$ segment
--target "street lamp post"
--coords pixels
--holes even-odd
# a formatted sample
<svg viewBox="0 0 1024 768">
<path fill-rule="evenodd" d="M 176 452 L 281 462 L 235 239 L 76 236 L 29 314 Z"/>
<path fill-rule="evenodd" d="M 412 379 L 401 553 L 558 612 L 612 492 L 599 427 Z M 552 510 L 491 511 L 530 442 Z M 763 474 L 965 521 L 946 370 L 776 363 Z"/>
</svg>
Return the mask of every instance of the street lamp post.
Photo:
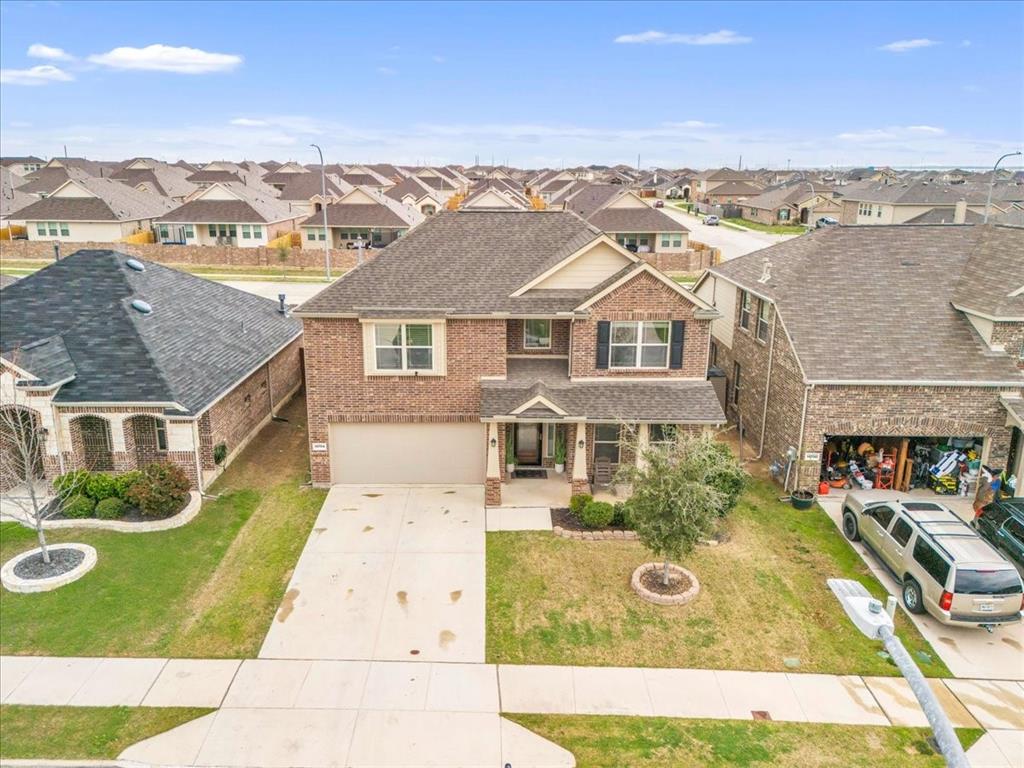
<svg viewBox="0 0 1024 768">
<path fill-rule="evenodd" d="M 993 167 L 991 176 L 985 209 L 983 223 L 988 222 L 996 175 L 999 164 L 1005 159 L 1009 157 L 1018 156 L 1022 155 L 1022 151 L 1016 151 L 1005 154 L 998 159 Z"/>
<path fill-rule="evenodd" d="M 873 598 L 863 585 L 857 581 L 845 579 L 827 579 L 827 585 L 840 602 L 847 615 L 861 633 L 873 640 L 881 640 L 885 649 L 911 688 L 932 728 L 936 742 L 949 768 L 969 768 L 968 760 L 948 716 L 926 680 L 901 642 L 894 634 L 893 615 L 896 609 L 896 599 L 890 595 L 888 605 L 884 608 L 879 600 Z"/>
<path fill-rule="evenodd" d="M 330 249 L 329 231 L 327 223 L 327 219 L 326 178 L 324 160 L 321 148 L 316 143 L 309 146 L 316 148 L 319 154 L 321 167 L 322 197 L 322 206 L 324 237 L 325 266 L 326 272 L 326 276 L 328 281 L 332 280 L 331 272 Z"/>
</svg>

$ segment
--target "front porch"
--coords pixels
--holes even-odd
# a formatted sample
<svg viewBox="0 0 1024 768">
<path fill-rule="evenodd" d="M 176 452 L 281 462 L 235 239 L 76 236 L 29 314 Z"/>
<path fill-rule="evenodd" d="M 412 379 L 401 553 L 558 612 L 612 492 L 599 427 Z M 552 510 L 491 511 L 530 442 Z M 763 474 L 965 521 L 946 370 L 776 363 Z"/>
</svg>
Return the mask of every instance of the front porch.
<svg viewBox="0 0 1024 768">
<path fill-rule="evenodd" d="M 552 470 L 546 470 L 547 478 L 512 478 L 501 483 L 501 507 L 510 508 L 530 508 L 535 507 L 564 508 L 569 506 L 572 488 L 566 473 L 557 474 Z"/>
</svg>

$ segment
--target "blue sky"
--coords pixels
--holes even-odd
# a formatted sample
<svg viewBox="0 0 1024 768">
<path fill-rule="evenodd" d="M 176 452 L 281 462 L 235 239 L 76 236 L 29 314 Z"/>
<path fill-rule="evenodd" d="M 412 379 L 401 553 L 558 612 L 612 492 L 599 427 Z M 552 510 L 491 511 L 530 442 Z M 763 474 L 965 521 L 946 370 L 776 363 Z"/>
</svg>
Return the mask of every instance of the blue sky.
<svg viewBox="0 0 1024 768">
<path fill-rule="evenodd" d="M 316 159 L 309 142 L 319 142 L 331 161 L 454 162 L 505 162 L 525 166 L 620 162 L 672 166 L 746 165 L 990 165 L 999 154 L 1024 145 L 1024 3 L 522 3 L 508 4 L 21 2 L 0 2 L 0 150 L 5 154 L 72 154 L 108 160 L 145 154 L 166 159 Z"/>
</svg>

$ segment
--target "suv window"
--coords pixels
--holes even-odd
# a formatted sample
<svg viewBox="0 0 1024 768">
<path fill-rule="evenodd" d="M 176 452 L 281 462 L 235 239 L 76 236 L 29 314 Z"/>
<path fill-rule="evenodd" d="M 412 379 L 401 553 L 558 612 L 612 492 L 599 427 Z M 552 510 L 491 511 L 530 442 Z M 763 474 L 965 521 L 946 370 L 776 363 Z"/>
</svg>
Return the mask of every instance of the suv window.
<svg viewBox="0 0 1024 768">
<path fill-rule="evenodd" d="M 1003 527 L 1004 532 L 1014 539 L 1024 547 L 1024 524 L 1023 524 L 1015 518 L 1009 518 L 1005 523 Z"/>
<path fill-rule="evenodd" d="M 995 595 L 1016 594 L 1022 592 L 1021 581 L 1016 571 L 1011 569 L 990 571 L 969 570 L 958 569 L 955 580 L 954 592 L 961 594 L 984 595 Z"/>
<path fill-rule="evenodd" d="M 918 536 L 913 549 L 913 558 L 939 585 L 944 587 L 949 574 L 950 566 L 928 542 Z"/>
<path fill-rule="evenodd" d="M 869 514 L 876 519 L 883 529 L 887 529 L 894 515 L 894 511 L 890 508 L 886 506 L 878 506 L 870 509 Z"/>
<path fill-rule="evenodd" d="M 894 539 L 902 546 L 906 546 L 912 533 L 912 527 L 905 519 L 901 517 L 897 521 L 893 527 L 891 534 Z"/>
</svg>

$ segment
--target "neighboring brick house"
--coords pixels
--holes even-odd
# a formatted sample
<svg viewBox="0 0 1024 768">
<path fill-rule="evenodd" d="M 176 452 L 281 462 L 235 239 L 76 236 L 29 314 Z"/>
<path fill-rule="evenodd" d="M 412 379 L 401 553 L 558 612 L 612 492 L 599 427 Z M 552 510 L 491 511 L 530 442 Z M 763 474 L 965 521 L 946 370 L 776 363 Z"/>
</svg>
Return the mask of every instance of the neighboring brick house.
<svg viewBox="0 0 1024 768">
<path fill-rule="evenodd" d="M 369 187 L 350 187 L 348 192 L 343 193 L 323 208 L 318 196 L 314 202 L 315 209 L 299 224 L 302 235 L 302 247 L 307 248 L 323 248 L 324 239 L 329 239 L 332 248 L 351 248 L 360 242 L 367 247 L 382 248 L 397 240 L 426 218 L 417 208 L 393 199 L 380 190 Z M 324 228 L 324 210 L 326 214 L 327 234 Z"/>
<path fill-rule="evenodd" d="M 180 465 L 196 487 L 203 490 L 301 384 L 301 322 L 278 311 L 277 303 L 154 263 L 140 261 L 112 250 L 82 250 L 2 289 L 0 304 L 0 407 L 22 410 L 25 424 L 45 429 L 45 448 L 39 460 L 49 478 L 76 468 L 120 472 L 162 460 Z M 18 479 L 5 476 L 0 481 L 5 491 Z"/>
<path fill-rule="evenodd" d="M 711 307 L 570 211 L 465 211 L 438 213 L 369 263 L 353 270 L 295 311 L 303 319 L 312 471 L 314 484 L 433 482 L 486 484 L 488 505 L 500 504 L 503 483 L 516 482 L 506 472 L 506 433 L 520 467 L 552 467 L 556 444 L 563 443 L 567 453 L 565 481 L 579 492 L 589 487 L 596 459 L 613 466 L 630 459 L 623 444 L 623 425 L 635 426 L 639 441 L 658 440 L 669 423 L 698 431 L 725 419 L 706 373 L 710 324 L 718 314 Z"/>
<path fill-rule="evenodd" d="M 611 184 L 588 184 L 565 200 L 565 207 L 581 216 L 629 250 L 640 253 L 685 253 L 689 248 L 689 229 L 663 212 L 653 207 L 635 191 Z"/>
<path fill-rule="evenodd" d="M 743 218 L 766 225 L 793 224 L 799 223 L 812 225 L 821 217 L 839 218 L 841 207 L 832 188 L 818 183 L 799 180 L 763 192 L 757 196 L 744 200 L 741 205 Z"/>
<path fill-rule="evenodd" d="M 783 460 L 790 447 L 798 453 L 791 487 L 815 486 L 828 458 L 828 446 L 844 440 L 876 437 L 890 443 L 908 437 L 908 448 L 940 444 L 951 438 L 981 444 L 982 462 L 1021 476 L 1024 466 L 1024 366 L 1024 229 L 1004 226 L 922 225 L 918 226 L 835 227 L 817 231 L 712 268 L 699 279 L 695 292 L 723 312 L 712 328 L 712 363 L 727 373 L 727 414 L 732 422 L 741 419 L 746 437 L 767 461 Z"/>
<path fill-rule="evenodd" d="M 988 184 L 950 184 L 933 181 L 904 182 L 887 180 L 883 181 L 863 181 L 840 188 L 842 199 L 839 219 L 841 224 L 876 225 L 913 223 L 944 223 L 927 215 L 938 209 L 948 212 L 944 221 L 954 223 L 971 223 L 967 216 L 983 216 L 988 195 Z M 1002 213 L 1011 207 L 1001 196 L 993 197 L 991 213 Z"/>
</svg>

